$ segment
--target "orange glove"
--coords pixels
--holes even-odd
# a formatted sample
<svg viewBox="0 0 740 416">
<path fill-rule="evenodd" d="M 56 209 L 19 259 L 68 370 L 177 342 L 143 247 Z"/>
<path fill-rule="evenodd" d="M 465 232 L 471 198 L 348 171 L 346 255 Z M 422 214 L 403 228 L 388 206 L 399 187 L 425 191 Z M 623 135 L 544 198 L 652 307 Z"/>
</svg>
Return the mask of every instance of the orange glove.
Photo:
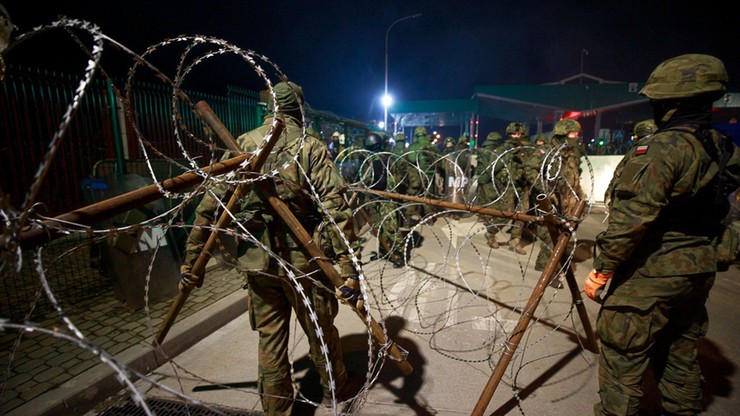
<svg viewBox="0 0 740 416">
<path fill-rule="evenodd" d="M 600 303 L 604 300 L 600 297 L 607 282 L 614 274 L 614 272 L 603 273 L 600 271 L 592 270 L 584 282 L 584 286 L 586 294 L 589 298 L 599 303 Z"/>
</svg>

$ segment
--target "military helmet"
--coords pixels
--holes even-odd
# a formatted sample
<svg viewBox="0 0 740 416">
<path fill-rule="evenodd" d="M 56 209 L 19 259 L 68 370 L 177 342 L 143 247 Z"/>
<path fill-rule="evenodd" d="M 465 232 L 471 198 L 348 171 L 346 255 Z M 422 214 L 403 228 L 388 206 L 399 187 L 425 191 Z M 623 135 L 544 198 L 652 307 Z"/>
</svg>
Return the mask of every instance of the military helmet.
<svg viewBox="0 0 740 416">
<path fill-rule="evenodd" d="M 281 112 L 288 114 L 293 114 L 300 111 L 301 106 L 304 102 L 304 97 L 302 89 L 300 86 L 290 81 L 282 81 L 274 85 L 273 90 L 275 97 L 273 98 L 272 93 L 268 97 L 268 112 L 274 112 L 275 108 L 274 99 L 277 100 Z"/>
<path fill-rule="evenodd" d="M 369 150 L 379 150 L 382 146 L 383 142 L 381 136 L 376 133 L 369 133 L 364 140 L 364 147 Z"/>
<path fill-rule="evenodd" d="M 397 133 L 394 138 L 397 143 L 400 142 L 405 142 L 406 138 L 405 134 L 403 133 Z"/>
<path fill-rule="evenodd" d="M 506 134 L 509 136 L 516 133 L 521 133 L 522 137 L 526 136 L 527 135 L 527 131 L 525 126 L 521 123 L 517 122 L 511 122 L 506 128 Z"/>
<path fill-rule="evenodd" d="M 535 136 L 535 145 L 541 146 L 542 145 L 546 144 L 548 141 L 549 140 L 547 135 L 544 133 L 540 133 Z"/>
<path fill-rule="evenodd" d="M 657 127 L 653 119 L 648 119 L 637 122 L 633 127 L 632 134 L 634 138 L 638 139 L 646 137 L 653 134 L 657 131 Z"/>
<path fill-rule="evenodd" d="M 454 138 L 452 137 L 446 137 L 444 141 L 444 146 L 447 147 L 451 147 L 455 146 L 456 142 Z"/>
<path fill-rule="evenodd" d="M 665 60 L 653 70 L 640 94 L 652 100 L 678 99 L 706 95 L 713 101 L 724 95 L 728 81 L 728 75 L 722 61 L 713 56 L 700 54 L 687 54 Z"/>
<path fill-rule="evenodd" d="M 494 132 L 489 133 L 486 138 L 483 142 L 481 146 L 484 148 L 494 148 L 500 145 L 502 141 L 503 137 L 502 136 L 499 132 Z"/>
<path fill-rule="evenodd" d="M 415 136 L 423 135 L 425 136 L 427 135 L 427 131 L 425 127 L 421 126 L 419 126 L 415 128 L 415 133 L 414 131 Z"/>
<path fill-rule="evenodd" d="M 572 132 L 581 132 L 581 126 L 579 122 L 575 120 L 571 119 L 561 119 L 554 125 L 553 130 L 553 135 L 558 136 L 565 136 Z"/>
</svg>

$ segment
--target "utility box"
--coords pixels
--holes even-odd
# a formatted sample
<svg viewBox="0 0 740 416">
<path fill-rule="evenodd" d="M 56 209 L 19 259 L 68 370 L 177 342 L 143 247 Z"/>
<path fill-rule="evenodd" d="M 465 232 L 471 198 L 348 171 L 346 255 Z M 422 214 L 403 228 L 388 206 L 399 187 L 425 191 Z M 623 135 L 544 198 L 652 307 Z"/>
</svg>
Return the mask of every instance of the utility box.
<svg viewBox="0 0 740 416">
<path fill-rule="evenodd" d="M 112 279 L 116 296 L 135 310 L 144 307 L 147 296 L 150 303 L 171 298 L 177 294 L 181 260 L 178 245 L 171 230 L 164 225 L 155 223 L 149 225 L 146 221 L 165 211 L 165 201 L 159 200 L 119 215 L 113 218 L 94 225 L 97 229 L 124 228 L 120 231 L 109 233 L 95 244 L 92 251 L 99 256 L 100 272 Z M 83 187 L 85 197 L 93 202 L 99 202 L 150 185 L 153 180 L 134 174 L 84 180 Z"/>
</svg>

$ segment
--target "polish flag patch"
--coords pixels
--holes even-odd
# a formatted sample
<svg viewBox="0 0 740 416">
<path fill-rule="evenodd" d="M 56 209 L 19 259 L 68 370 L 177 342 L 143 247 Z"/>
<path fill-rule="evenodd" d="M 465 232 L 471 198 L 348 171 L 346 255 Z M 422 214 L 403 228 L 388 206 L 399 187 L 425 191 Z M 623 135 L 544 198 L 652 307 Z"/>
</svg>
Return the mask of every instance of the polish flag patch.
<svg viewBox="0 0 740 416">
<path fill-rule="evenodd" d="M 648 145 L 640 145 L 636 147 L 635 151 L 635 155 L 642 155 L 647 153 L 648 149 Z"/>
</svg>

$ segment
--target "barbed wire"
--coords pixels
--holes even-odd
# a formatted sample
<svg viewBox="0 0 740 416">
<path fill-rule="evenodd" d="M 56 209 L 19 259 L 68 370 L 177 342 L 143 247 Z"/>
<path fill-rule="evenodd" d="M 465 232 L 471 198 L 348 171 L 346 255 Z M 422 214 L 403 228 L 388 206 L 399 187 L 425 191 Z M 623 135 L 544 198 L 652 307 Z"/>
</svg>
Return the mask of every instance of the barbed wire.
<svg viewBox="0 0 740 416">
<path fill-rule="evenodd" d="M 239 212 L 231 212 L 212 190 L 277 178 L 284 169 L 296 164 L 296 159 L 309 139 L 303 106 L 299 149 L 292 158 L 272 170 L 251 176 L 233 172 L 218 176 L 203 169 L 222 160 L 225 150 L 207 129 L 192 131 L 182 122 L 181 103 L 192 112 L 195 107 L 181 86 L 199 64 L 228 55 L 239 57 L 262 81 L 276 102 L 273 84 L 289 78 L 268 57 L 210 36 L 178 36 L 152 45 L 139 55 L 103 33 L 95 24 L 77 19 L 63 18 L 18 36 L 8 49 L 19 48 L 28 39 L 54 30 L 69 34 L 90 58 L 21 206 L 16 209 L 5 200 L 0 208 L 3 234 L 2 270 L 20 273 L 25 262 L 31 262 L 40 285 L 24 322 L 0 321 L 0 331 L 18 331 L 4 373 L 0 399 L 10 389 L 8 383 L 23 335 L 33 333 L 59 338 L 89 352 L 116 371 L 130 398 L 150 415 L 144 392 L 132 382 L 134 376 L 196 406 L 204 403 L 133 370 L 90 340 L 84 329 L 71 320 L 64 305 L 50 285 L 41 245 L 31 254 L 22 250 L 24 230 L 40 227 L 51 235 L 83 235 L 92 237 L 81 244 L 101 243 L 125 235 L 139 237 L 145 230 L 202 230 L 261 248 L 281 268 L 306 305 L 313 322 L 318 327 L 312 304 L 301 288 L 302 278 L 319 282 L 309 273 L 302 273 L 269 248 L 243 222 Z M 341 153 L 334 162 L 351 192 L 361 196 L 352 209 L 360 234 L 363 222 L 369 225 L 359 237 L 360 245 L 339 227 L 305 170 L 299 171 L 309 187 L 303 189 L 319 208 L 326 226 L 336 231 L 349 252 L 364 296 L 367 325 L 367 371 L 363 388 L 350 402 L 352 411 L 358 413 L 383 369 L 388 345 L 375 345 L 369 328 L 372 314 L 379 315 L 385 338 L 390 340 L 384 319 L 398 315 L 408 320 L 406 330 L 424 339 L 440 358 L 465 363 L 483 363 L 492 369 L 524 307 L 534 279 L 532 263 L 540 241 L 532 234 L 531 250 L 527 256 L 489 247 L 484 234 L 496 228 L 496 238 L 506 238 L 517 226 L 527 231 L 538 223 L 520 223 L 492 216 L 478 216 L 463 208 L 474 205 L 493 207 L 513 194 L 515 205 L 508 208 L 519 211 L 530 205 L 527 192 L 514 183 L 505 153 L 497 156 L 489 166 L 475 166 L 480 150 L 465 149 L 442 155 L 430 151 L 394 153 L 351 148 Z M 73 139 L 66 134 L 93 77 L 104 76 L 117 90 L 153 184 L 157 184 L 162 198 L 171 201 L 174 206 L 131 225 L 113 226 L 67 222 L 46 217 L 33 210 L 48 169 L 55 161 L 61 141 Z M 168 156 L 140 129 L 134 97 L 135 79 L 145 70 L 172 89 L 171 124 L 184 164 Z M 516 364 L 506 380 L 517 398 L 518 373 L 544 356 L 530 356 L 549 337 L 572 319 L 574 304 L 562 311 L 555 288 L 548 296 L 534 325 L 549 327 L 545 332 L 528 330 L 525 346 L 516 352 Z M 556 184 L 571 190 L 577 198 L 576 184 L 563 182 L 562 171 L 566 147 L 551 148 L 538 175 L 545 195 L 557 198 Z M 190 190 L 176 193 L 164 188 L 150 161 L 159 158 L 202 177 L 202 182 Z M 228 212 L 233 225 L 226 228 L 186 222 L 181 214 L 207 194 L 219 202 L 219 212 Z M 367 190 L 378 189 L 402 195 L 412 177 L 420 182 L 420 193 L 414 196 L 460 203 L 462 208 L 454 209 L 374 195 Z M 132 59 L 125 84 L 118 87 L 102 65 L 102 54 L 113 48 Z M 150 289 L 157 254 L 166 244 L 163 233 L 153 241 L 153 254 L 147 266 L 143 304 L 150 335 L 155 335 Z M 43 328 L 29 321 L 34 308 L 42 297 L 50 301 L 57 316 L 67 327 Z M 165 49 L 177 46 L 182 48 L 172 77 L 152 63 L 152 58 Z M 572 221 L 556 209 L 550 212 L 528 211 L 535 217 L 553 214 L 572 233 L 575 241 L 558 273 L 570 267 L 578 243 Z M 481 203 L 477 171 L 510 178 L 494 182 L 495 199 Z M 169 365 L 176 373 L 230 389 L 227 382 L 205 378 L 178 364 L 171 356 Z M 234 280 L 248 271 L 222 244 L 226 264 L 235 270 Z M 194 143 L 208 152 L 208 161 L 204 164 L 188 152 L 186 144 Z M 424 215 L 413 219 L 406 213 L 413 207 L 421 207 Z M 265 141 L 241 165 L 245 168 L 263 149 Z M 77 32 L 92 35 L 92 47 L 86 47 Z M 330 363 L 324 338 L 318 330 L 326 361 Z M 339 408 L 334 384 L 330 382 L 335 408 Z M 57 257 L 72 256 L 80 245 Z M 493 167 L 500 162 L 505 166 L 498 173 Z M 317 405 L 301 394 L 299 400 Z M 256 389 L 239 389 L 256 395 Z M 589 162 L 590 179 L 593 184 L 593 172 Z M 293 330 L 294 347 L 299 343 Z M 333 295 L 335 288 L 323 288 Z"/>
</svg>

